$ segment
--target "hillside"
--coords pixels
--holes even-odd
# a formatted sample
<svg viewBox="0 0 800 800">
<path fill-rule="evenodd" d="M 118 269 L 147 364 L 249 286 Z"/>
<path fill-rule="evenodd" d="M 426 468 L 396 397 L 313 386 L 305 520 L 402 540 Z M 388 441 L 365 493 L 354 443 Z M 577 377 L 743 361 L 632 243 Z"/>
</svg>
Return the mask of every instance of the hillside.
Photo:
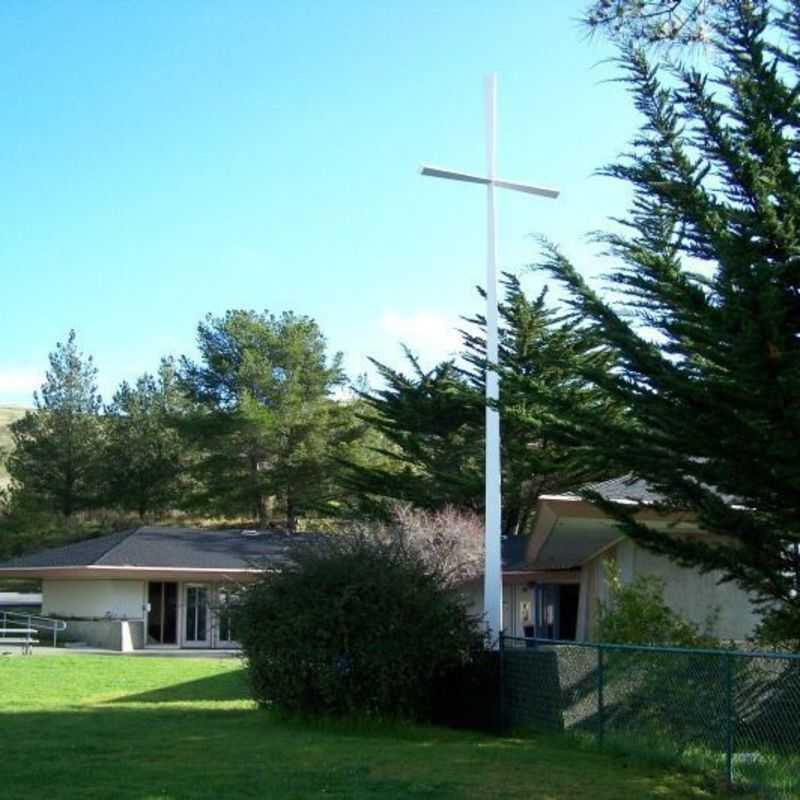
<svg viewBox="0 0 800 800">
<path fill-rule="evenodd" d="M 7 483 L 7 474 L 4 466 L 2 462 L 2 452 L 8 449 L 11 445 L 11 438 L 8 428 L 14 421 L 22 417 L 25 413 L 26 409 L 22 407 L 6 406 L 0 406 L 0 489 Z"/>
</svg>

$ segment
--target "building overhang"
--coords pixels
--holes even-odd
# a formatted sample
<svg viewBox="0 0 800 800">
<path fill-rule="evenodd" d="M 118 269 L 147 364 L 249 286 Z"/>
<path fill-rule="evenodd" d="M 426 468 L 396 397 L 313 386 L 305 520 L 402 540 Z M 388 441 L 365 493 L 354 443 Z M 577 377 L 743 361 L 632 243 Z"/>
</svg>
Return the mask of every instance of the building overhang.
<svg viewBox="0 0 800 800">
<path fill-rule="evenodd" d="M 595 505 L 579 497 L 568 495 L 543 495 L 539 501 L 534 529 L 526 555 L 527 560 L 537 568 L 546 570 L 575 569 L 592 560 L 614 546 L 625 538 L 616 521 Z M 650 506 L 629 500 L 619 499 L 611 502 L 634 508 L 634 519 L 656 529 L 675 535 L 696 534 L 700 531 L 692 514 L 675 512 L 665 514 Z"/>
<path fill-rule="evenodd" d="M 181 581 L 214 582 L 249 582 L 254 580 L 260 575 L 274 570 L 253 568 L 202 568 L 190 567 L 89 565 L 85 566 L 18 567 L 0 568 L 0 577 L 11 578 L 44 579 L 54 579 L 106 580 L 110 579 L 133 580 Z"/>
<path fill-rule="evenodd" d="M 552 570 L 530 569 L 515 569 L 513 570 L 503 570 L 502 576 L 503 584 L 507 586 L 514 585 L 520 585 L 527 586 L 534 583 L 578 583 L 580 579 L 580 569 Z M 477 575 L 467 580 L 463 581 L 462 586 L 475 585 L 482 585 L 483 575 Z"/>
<path fill-rule="evenodd" d="M 503 573 L 503 580 L 504 584 L 522 584 L 526 585 L 534 583 L 578 583 L 580 579 L 580 569 L 556 569 L 552 570 L 540 569 L 525 570 L 513 571 Z"/>
</svg>

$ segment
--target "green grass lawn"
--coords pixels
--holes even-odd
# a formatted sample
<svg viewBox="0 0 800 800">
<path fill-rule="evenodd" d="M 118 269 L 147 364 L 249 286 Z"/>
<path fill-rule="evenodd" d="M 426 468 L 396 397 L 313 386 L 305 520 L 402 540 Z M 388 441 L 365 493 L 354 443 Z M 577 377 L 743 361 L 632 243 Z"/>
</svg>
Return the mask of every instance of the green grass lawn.
<svg viewBox="0 0 800 800">
<path fill-rule="evenodd" d="M 697 776 L 671 772 L 614 755 L 581 750 L 558 738 L 502 739 L 429 727 L 319 723 L 282 720 L 249 702 L 239 661 L 69 655 L 54 657 L 34 656 L 0 658 L 0 797 L 5 798 L 250 798 L 281 800 L 292 798 L 525 798 L 591 798 L 601 800 L 632 798 L 715 798 L 714 788 Z"/>
</svg>

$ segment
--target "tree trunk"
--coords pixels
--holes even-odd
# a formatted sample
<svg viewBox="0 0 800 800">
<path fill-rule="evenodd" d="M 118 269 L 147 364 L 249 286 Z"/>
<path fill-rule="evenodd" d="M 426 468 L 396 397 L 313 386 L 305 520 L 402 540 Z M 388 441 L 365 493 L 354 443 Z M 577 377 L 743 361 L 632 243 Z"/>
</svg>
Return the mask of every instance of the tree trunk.
<svg viewBox="0 0 800 800">
<path fill-rule="evenodd" d="M 62 497 L 61 509 L 63 514 L 66 519 L 70 518 L 74 510 L 74 485 L 75 481 L 70 468 L 68 466 L 64 484 L 64 493 Z"/>
<path fill-rule="evenodd" d="M 257 506 L 257 512 L 258 528 L 268 528 L 273 519 L 275 498 L 274 495 L 259 495 Z"/>
<path fill-rule="evenodd" d="M 286 522 L 287 530 L 292 533 L 296 532 L 297 528 L 297 510 L 293 500 L 291 490 L 287 490 L 286 505 Z"/>
</svg>

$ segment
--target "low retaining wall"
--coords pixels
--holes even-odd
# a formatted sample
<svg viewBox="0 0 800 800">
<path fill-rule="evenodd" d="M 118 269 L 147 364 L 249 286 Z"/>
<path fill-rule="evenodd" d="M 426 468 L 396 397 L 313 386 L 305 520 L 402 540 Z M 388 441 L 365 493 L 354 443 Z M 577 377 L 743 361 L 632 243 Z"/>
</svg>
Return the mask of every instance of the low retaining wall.
<svg viewBox="0 0 800 800">
<path fill-rule="evenodd" d="M 130 652 L 144 647 L 144 620 L 65 620 L 68 625 L 63 637 L 69 641 L 82 641 L 93 647 L 124 652 Z"/>
</svg>

